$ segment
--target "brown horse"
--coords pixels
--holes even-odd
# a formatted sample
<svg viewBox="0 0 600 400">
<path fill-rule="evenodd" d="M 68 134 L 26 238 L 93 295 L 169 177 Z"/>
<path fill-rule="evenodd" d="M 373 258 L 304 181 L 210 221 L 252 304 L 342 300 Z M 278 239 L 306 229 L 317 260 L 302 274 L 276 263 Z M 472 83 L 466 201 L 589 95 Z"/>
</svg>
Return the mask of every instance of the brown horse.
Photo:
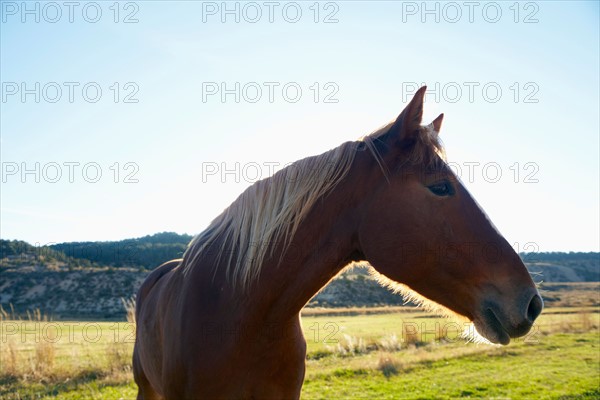
<svg viewBox="0 0 600 400">
<path fill-rule="evenodd" d="M 493 343 L 509 344 L 510 339 L 527 334 L 544 304 L 522 261 L 481 210 L 445 162 L 438 137 L 443 114 L 426 127 L 421 125 L 424 92 L 422 87 L 395 121 L 358 141 L 348 142 L 321 155 L 303 159 L 250 187 L 191 242 L 182 260 L 169 261 L 150 273 L 137 295 L 137 333 L 133 361 L 135 380 L 139 388 L 138 399 L 261 398 L 299 398 L 304 376 L 306 349 L 299 314 L 306 302 L 350 262 L 364 260 L 389 281 L 401 283 L 425 298 L 473 321 L 479 333 Z"/>
</svg>

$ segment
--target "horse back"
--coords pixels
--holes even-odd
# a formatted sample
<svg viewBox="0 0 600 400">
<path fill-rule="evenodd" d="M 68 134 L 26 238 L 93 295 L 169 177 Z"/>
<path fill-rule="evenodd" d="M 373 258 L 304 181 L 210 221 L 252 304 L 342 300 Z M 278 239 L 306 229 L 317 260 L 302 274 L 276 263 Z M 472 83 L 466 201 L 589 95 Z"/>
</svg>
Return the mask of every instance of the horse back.
<svg viewBox="0 0 600 400">
<path fill-rule="evenodd" d="M 136 300 L 136 318 L 138 318 L 144 300 L 155 285 L 163 276 L 171 271 L 181 263 L 182 259 L 175 259 L 164 263 L 158 267 L 153 270 L 146 278 L 139 289 L 137 293 Z"/>
<path fill-rule="evenodd" d="M 164 285 L 158 283 L 164 278 L 180 264 L 181 258 L 167 262 L 154 269 L 146 278 L 137 292 L 136 301 L 136 340 L 133 357 L 133 368 L 134 378 L 139 388 L 138 399 L 151 400 L 165 398 L 161 395 L 163 391 L 161 379 L 162 373 L 162 352 L 160 328 L 162 319 L 158 307 L 161 290 Z"/>
</svg>

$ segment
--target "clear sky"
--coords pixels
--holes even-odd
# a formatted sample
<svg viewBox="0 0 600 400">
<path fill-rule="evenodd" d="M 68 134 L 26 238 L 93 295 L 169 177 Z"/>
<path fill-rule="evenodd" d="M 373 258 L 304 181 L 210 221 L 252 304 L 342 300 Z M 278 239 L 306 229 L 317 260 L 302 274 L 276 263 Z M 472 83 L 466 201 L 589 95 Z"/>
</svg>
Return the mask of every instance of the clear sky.
<svg viewBox="0 0 600 400">
<path fill-rule="evenodd" d="M 449 159 L 467 187 L 507 239 L 521 251 L 599 251 L 599 2 L 427 2 L 254 2 L 221 2 L 163 1 L 51 3 L 1 1 L 1 154 L 2 160 L 1 237 L 43 244 L 68 241 L 115 240 L 166 231 L 197 234 L 254 180 L 294 160 L 319 153 L 370 132 L 397 115 L 420 83 L 427 83 L 425 123 L 444 111 L 443 138 Z"/>
</svg>

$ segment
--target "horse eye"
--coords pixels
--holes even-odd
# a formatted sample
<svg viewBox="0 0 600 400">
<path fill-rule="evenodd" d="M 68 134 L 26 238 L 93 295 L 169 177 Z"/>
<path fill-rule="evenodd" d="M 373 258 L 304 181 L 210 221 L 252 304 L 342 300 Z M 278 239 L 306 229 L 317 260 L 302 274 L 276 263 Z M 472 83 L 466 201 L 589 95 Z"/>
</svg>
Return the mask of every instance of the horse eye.
<svg viewBox="0 0 600 400">
<path fill-rule="evenodd" d="M 434 194 L 441 197 L 450 196 L 454 194 L 454 190 L 452 186 L 449 182 L 441 182 L 443 183 L 439 183 L 432 185 L 428 186 L 428 189 Z"/>
</svg>

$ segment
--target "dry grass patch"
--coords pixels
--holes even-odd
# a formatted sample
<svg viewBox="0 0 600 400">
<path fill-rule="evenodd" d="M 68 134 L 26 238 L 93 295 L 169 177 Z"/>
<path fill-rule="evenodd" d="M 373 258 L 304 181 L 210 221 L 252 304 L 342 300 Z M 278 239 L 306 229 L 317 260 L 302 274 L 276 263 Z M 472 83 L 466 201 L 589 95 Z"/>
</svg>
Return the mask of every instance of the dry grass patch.
<svg viewBox="0 0 600 400">
<path fill-rule="evenodd" d="M 385 377 L 388 378 L 394 375 L 397 375 L 400 369 L 401 364 L 396 360 L 394 356 L 388 353 L 381 353 L 378 362 L 377 369 L 382 372 Z"/>
</svg>

